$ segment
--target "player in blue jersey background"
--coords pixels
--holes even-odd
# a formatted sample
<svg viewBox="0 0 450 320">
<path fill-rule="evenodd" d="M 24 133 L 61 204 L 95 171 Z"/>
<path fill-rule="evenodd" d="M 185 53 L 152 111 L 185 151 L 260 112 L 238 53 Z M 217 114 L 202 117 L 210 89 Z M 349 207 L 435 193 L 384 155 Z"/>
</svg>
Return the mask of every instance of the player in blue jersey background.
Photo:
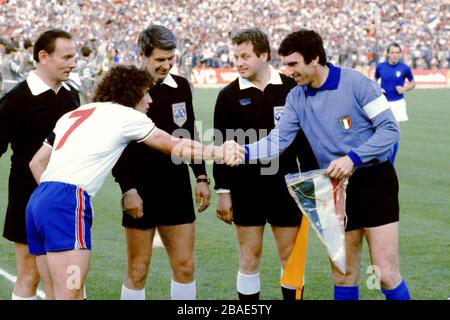
<svg viewBox="0 0 450 320">
<path fill-rule="evenodd" d="M 389 45 L 387 51 L 387 60 L 378 64 L 375 71 L 375 78 L 377 81 L 381 78 L 381 86 L 384 94 L 388 100 L 388 104 L 393 113 L 398 125 L 403 121 L 408 121 L 408 117 L 406 107 L 406 103 L 403 94 L 415 88 L 416 84 L 410 67 L 402 62 L 401 63 L 402 53 L 400 45 L 394 42 Z M 395 144 L 393 156 L 391 158 L 391 162 L 394 163 L 395 158 L 398 148 L 398 144 Z M 405 81 L 407 78 L 408 82 Z"/>
</svg>

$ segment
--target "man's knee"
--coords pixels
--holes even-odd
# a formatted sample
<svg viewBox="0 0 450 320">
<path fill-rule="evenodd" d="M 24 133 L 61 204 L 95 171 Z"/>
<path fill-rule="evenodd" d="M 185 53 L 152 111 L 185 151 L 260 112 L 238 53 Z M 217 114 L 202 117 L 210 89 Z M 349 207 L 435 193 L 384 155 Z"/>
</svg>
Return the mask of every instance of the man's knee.
<svg viewBox="0 0 450 320">
<path fill-rule="evenodd" d="M 247 274 L 255 273 L 258 269 L 261 257 L 261 252 L 259 251 L 245 251 L 240 253 L 240 267 L 241 271 Z"/>
<path fill-rule="evenodd" d="M 127 271 L 127 275 L 128 279 L 132 282 L 135 287 L 143 287 L 145 284 L 148 272 L 149 264 L 149 263 L 142 261 L 138 262 L 136 262 L 131 264 L 128 268 Z"/>
<path fill-rule="evenodd" d="M 398 265 L 394 263 L 390 264 L 379 265 L 380 271 L 380 283 L 383 288 L 390 289 L 395 288 L 401 281 L 401 276 L 399 270 Z"/>
<path fill-rule="evenodd" d="M 195 266 L 194 256 L 193 255 L 189 256 L 188 256 L 181 259 L 177 259 L 176 263 L 174 266 L 174 277 L 176 281 L 186 282 L 188 281 L 192 281 L 193 279 L 194 272 Z"/>
<path fill-rule="evenodd" d="M 284 268 L 287 263 L 288 260 L 292 251 L 293 247 L 293 245 L 289 246 L 287 246 L 281 249 L 280 248 L 279 256 L 281 264 L 283 267 Z"/>
<path fill-rule="evenodd" d="M 17 275 L 17 279 L 16 283 L 21 286 L 24 286 L 32 289 L 36 289 L 39 283 L 40 279 L 40 277 L 37 269 L 35 268 L 23 268 Z"/>
<path fill-rule="evenodd" d="M 333 267 L 332 274 L 333 281 L 335 285 L 340 286 L 354 286 L 358 284 L 359 276 L 360 271 L 359 266 L 346 266 L 346 272 L 347 273 L 343 274 L 335 267 Z"/>
</svg>

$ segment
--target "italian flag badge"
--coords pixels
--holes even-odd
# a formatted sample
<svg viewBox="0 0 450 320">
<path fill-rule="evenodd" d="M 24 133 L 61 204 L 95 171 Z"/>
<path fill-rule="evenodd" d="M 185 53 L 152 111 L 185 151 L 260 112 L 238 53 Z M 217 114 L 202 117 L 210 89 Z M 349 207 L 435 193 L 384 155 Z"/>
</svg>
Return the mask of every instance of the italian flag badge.
<svg viewBox="0 0 450 320">
<path fill-rule="evenodd" d="M 344 115 L 339 118 L 339 123 L 340 125 L 343 129 L 347 130 L 351 128 L 352 123 L 351 119 L 349 115 Z"/>
</svg>

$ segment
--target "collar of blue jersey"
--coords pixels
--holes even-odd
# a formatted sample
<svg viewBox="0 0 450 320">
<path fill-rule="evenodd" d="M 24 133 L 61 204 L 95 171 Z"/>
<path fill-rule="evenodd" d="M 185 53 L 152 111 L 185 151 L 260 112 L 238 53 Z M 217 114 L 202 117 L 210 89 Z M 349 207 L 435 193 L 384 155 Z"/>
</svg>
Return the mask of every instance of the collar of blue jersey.
<svg viewBox="0 0 450 320">
<path fill-rule="evenodd" d="M 39 95 L 49 90 L 53 89 L 41 79 L 34 70 L 29 73 L 29 74 L 26 80 L 32 94 L 35 96 Z M 57 88 L 56 92 L 59 92 L 60 87 L 63 87 L 70 92 L 70 88 L 65 82 L 61 82 L 61 85 Z"/>
<path fill-rule="evenodd" d="M 174 88 L 178 88 L 178 86 L 176 82 L 170 73 L 166 76 L 166 77 L 162 82 L 162 84 L 164 84 L 170 87 Z"/>
<path fill-rule="evenodd" d="M 331 63 L 329 63 L 325 64 L 329 67 L 329 74 L 326 80 L 322 85 L 322 86 L 316 89 L 317 88 L 312 88 L 309 86 L 306 87 L 306 96 L 314 96 L 318 91 L 331 90 L 335 90 L 338 88 L 340 77 L 341 70 L 340 68 L 335 66 Z"/>
<path fill-rule="evenodd" d="M 282 85 L 282 80 L 280 74 L 271 66 L 269 66 L 270 70 L 270 78 L 268 84 L 278 85 Z M 238 80 L 239 82 L 239 86 L 240 90 L 244 90 L 253 87 L 259 89 L 255 84 L 250 81 L 239 76 Z"/>
</svg>

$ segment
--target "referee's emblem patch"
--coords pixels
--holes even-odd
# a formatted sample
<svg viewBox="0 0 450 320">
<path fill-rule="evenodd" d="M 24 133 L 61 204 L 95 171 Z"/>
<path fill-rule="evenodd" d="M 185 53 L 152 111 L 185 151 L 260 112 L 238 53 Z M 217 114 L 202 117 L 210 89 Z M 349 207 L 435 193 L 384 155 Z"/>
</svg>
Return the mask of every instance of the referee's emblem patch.
<svg viewBox="0 0 450 320">
<path fill-rule="evenodd" d="M 349 115 L 344 115 L 339 118 L 339 123 L 340 125 L 343 129 L 347 130 L 351 128 L 352 123 L 351 119 Z"/>
<path fill-rule="evenodd" d="M 251 104 L 251 98 L 242 98 L 244 99 L 240 99 L 239 102 L 241 106 L 246 106 Z"/>
<path fill-rule="evenodd" d="M 274 119 L 274 125 L 276 126 L 278 123 L 280 119 L 284 112 L 285 108 L 284 106 L 275 106 L 273 111 Z"/>
<path fill-rule="evenodd" d="M 187 113 L 186 104 L 185 102 L 182 102 L 178 103 L 172 104 L 172 110 L 174 123 L 178 125 L 180 127 L 182 127 L 187 120 Z"/>
</svg>

